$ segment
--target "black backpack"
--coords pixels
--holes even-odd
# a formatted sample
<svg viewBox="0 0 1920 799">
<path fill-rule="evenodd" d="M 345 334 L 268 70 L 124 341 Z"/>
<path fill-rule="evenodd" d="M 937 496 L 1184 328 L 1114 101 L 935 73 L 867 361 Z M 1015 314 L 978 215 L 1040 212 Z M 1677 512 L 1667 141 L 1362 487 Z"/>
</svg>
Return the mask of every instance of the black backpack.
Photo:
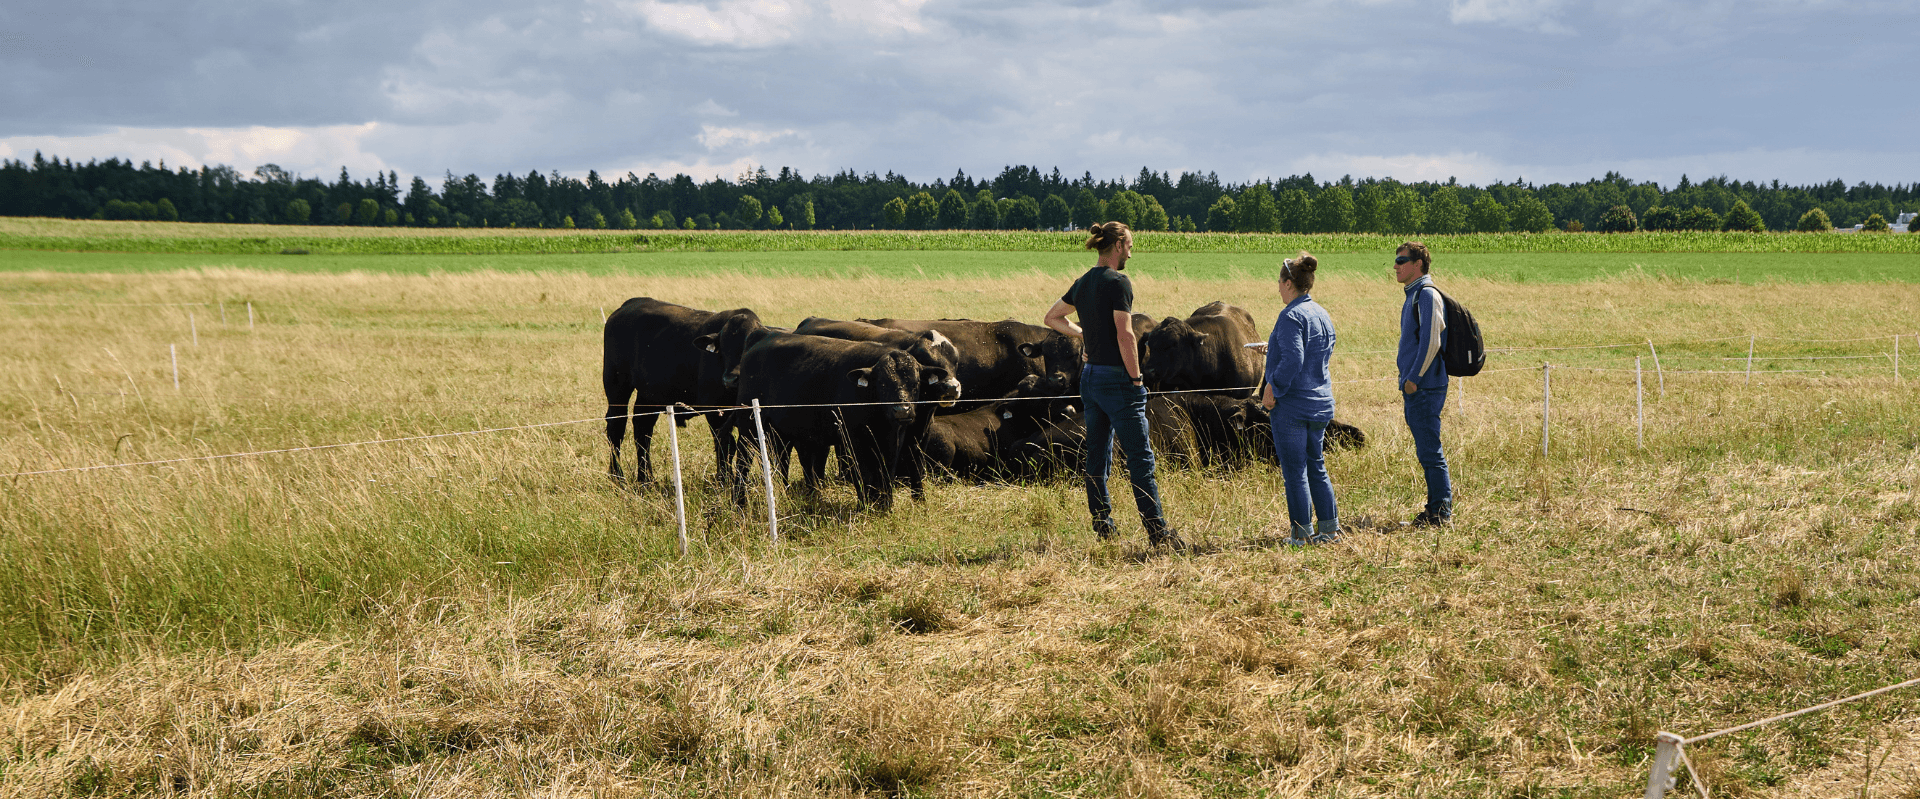
<svg viewBox="0 0 1920 799">
<path fill-rule="evenodd" d="M 1443 300 L 1445 328 L 1448 334 L 1441 353 L 1448 375 L 1455 377 L 1465 377 L 1477 375 L 1484 368 L 1486 357 L 1484 343 L 1480 329 L 1472 314 L 1466 307 L 1444 292 L 1439 292 Z"/>
</svg>

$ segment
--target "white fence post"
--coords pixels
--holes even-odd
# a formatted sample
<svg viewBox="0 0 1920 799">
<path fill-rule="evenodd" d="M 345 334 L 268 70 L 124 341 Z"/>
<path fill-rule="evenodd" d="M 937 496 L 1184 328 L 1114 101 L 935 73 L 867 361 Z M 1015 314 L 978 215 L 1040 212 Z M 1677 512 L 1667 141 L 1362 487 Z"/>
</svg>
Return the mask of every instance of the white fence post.
<svg viewBox="0 0 1920 799">
<path fill-rule="evenodd" d="M 1649 348 L 1655 363 L 1658 386 L 1660 397 L 1664 399 L 1664 373 L 1657 352 L 1651 339 L 1648 339 Z"/>
<path fill-rule="evenodd" d="M 673 471 L 676 506 L 676 516 L 678 535 L 678 553 L 684 557 L 688 550 L 688 537 L 686 521 L 680 450 L 678 443 L 677 426 L 673 405 L 667 405 L 664 410 L 670 436 L 670 446 L 673 462 Z"/>
<path fill-rule="evenodd" d="M 1550 380 L 1550 373 L 1551 367 L 1550 363 L 1543 363 L 1543 387 L 1542 446 L 1543 458 L 1549 455 L 1550 427 L 1550 403 L 1551 399 Z"/>
<path fill-rule="evenodd" d="M 180 387 L 179 384 L 179 374 L 177 354 L 177 346 L 171 342 L 169 345 L 170 359 L 172 366 L 173 386 L 177 393 Z"/>
<path fill-rule="evenodd" d="M 772 465 L 768 452 L 767 442 L 762 421 L 760 401 L 755 398 L 751 400 L 753 417 L 763 469 L 763 475 L 767 497 L 769 532 L 769 542 L 777 544 L 779 540 L 774 485 L 771 469 Z"/>
<path fill-rule="evenodd" d="M 1664 731 L 1656 734 L 1657 747 L 1650 772 L 1649 779 L 1644 795 L 1645 799 L 1663 799 L 1666 792 L 1674 787 L 1675 783 L 1673 769 L 1679 758 L 1680 748 L 1683 739 L 1676 735 Z"/>
<path fill-rule="evenodd" d="M 1750 344 L 1746 367 L 1746 376 L 1745 380 L 1746 384 L 1750 385 L 1753 366 L 1753 361 L 1755 345 L 1758 336 L 1750 334 Z"/>
<path fill-rule="evenodd" d="M 253 305 L 250 301 L 247 303 L 249 331 L 252 332 L 254 329 L 254 319 L 255 317 Z"/>
<path fill-rule="evenodd" d="M 1640 356 L 1636 356 L 1635 374 L 1636 378 L 1636 406 L 1638 429 L 1638 448 L 1644 450 L 1644 398 L 1642 365 Z"/>
<path fill-rule="evenodd" d="M 603 325 L 607 322 L 608 318 L 603 306 L 599 307 L 600 313 L 602 317 Z"/>
<path fill-rule="evenodd" d="M 192 338 L 192 342 L 195 347 L 198 347 L 197 330 L 197 322 L 194 314 L 191 310 L 189 313 L 190 329 Z"/>
</svg>

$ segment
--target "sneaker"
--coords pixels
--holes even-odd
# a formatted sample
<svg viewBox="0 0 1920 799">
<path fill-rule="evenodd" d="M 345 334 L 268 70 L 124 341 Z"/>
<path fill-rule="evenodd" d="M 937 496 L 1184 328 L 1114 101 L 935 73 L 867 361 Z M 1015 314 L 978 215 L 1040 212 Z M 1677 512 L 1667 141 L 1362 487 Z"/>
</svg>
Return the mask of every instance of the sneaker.
<svg viewBox="0 0 1920 799">
<path fill-rule="evenodd" d="M 1109 519 L 1097 519 L 1093 521 L 1093 529 L 1099 539 L 1103 541 L 1112 539 L 1115 534 L 1115 527 L 1113 522 Z"/>
<path fill-rule="evenodd" d="M 1452 520 L 1451 514 L 1443 514 L 1428 510 L 1420 513 L 1409 524 L 1414 527 L 1442 527 L 1451 526 Z"/>
<path fill-rule="evenodd" d="M 1308 543 L 1316 545 L 1330 544 L 1339 541 L 1342 537 L 1342 532 L 1338 530 L 1326 532 L 1316 532 L 1309 537 Z"/>
</svg>

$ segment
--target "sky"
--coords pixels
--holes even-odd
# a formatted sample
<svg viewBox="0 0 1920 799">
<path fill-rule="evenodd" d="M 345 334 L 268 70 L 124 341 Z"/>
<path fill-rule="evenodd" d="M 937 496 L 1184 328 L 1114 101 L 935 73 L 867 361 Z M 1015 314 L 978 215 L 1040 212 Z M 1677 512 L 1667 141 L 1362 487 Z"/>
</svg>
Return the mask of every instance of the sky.
<svg viewBox="0 0 1920 799">
<path fill-rule="evenodd" d="M 544 172 L 735 177 L 750 166 L 793 167 L 805 174 L 893 171 L 920 182 L 965 173 L 988 178 L 1010 163 L 1118 179 L 1141 170 L 1214 172 L 1229 182 L 1301 174 L 1429 180 L 1577 182 L 1612 171 L 1670 186 L 1683 175 L 1794 183 L 1920 183 L 1919 3 L 1804 0 L 1298 0 L 1059 0 L 1052 2 L 905 0 L 387 0 L 152 0 L 145 3 L 29 0 L 0 7 L 0 158 L 120 158 L 182 166 L 226 164 L 247 172 L 269 162 L 308 177 L 391 170 L 405 176 Z"/>
</svg>

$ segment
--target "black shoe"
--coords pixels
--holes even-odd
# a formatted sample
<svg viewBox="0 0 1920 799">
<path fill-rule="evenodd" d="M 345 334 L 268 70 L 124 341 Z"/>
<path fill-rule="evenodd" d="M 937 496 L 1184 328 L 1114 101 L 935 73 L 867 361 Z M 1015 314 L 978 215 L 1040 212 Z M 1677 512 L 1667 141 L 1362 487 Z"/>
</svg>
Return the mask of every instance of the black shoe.
<svg viewBox="0 0 1920 799">
<path fill-rule="evenodd" d="M 1452 522 L 1451 514 L 1443 514 L 1428 510 L 1417 515 L 1410 523 L 1412 527 L 1444 527 L 1451 526 Z"/>
<path fill-rule="evenodd" d="M 1151 547 L 1159 548 L 1163 547 L 1176 552 L 1190 552 L 1192 548 L 1179 534 L 1176 528 L 1165 527 L 1155 531 L 1149 531 L 1149 543 Z"/>
<path fill-rule="evenodd" d="M 1110 519 L 1097 519 L 1093 521 L 1093 529 L 1100 540 L 1104 541 L 1112 539 L 1115 534 L 1115 527 L 1113 523 Z"/>
</svg>

